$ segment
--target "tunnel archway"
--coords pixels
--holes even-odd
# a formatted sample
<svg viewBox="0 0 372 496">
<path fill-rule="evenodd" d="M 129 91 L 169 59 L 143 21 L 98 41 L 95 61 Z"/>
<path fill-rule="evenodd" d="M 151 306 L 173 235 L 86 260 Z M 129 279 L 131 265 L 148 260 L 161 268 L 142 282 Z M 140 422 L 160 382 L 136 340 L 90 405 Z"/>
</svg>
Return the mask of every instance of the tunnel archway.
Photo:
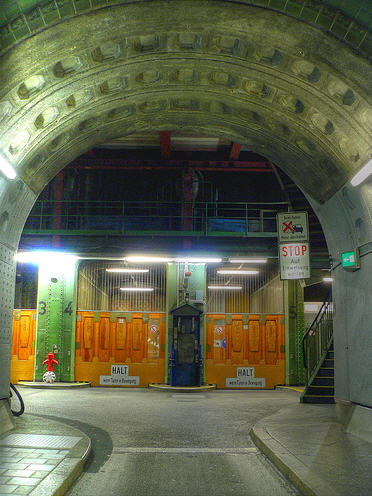
<svg viewBox="0 0 372 496">
<path fill-rule="evenodd" d="M 72 17 L 28 38 L 4 53 L 1 59 L 1 71 L 5 76 L 0 98 L 0 149 L 17 170 L 18 178 L 12 181 L 2 178 L 0 185 L 1 315 L 0 354 L 6 370 L 10 360 L 11 316 L 13 305 L 14 263 L 13 258 L 26 217 L 40 191 L 63 167 L 92 146 L 119 136 L 149 130 L 183 130 L 226 137 L 247 146 L 270 159 L 285 171 L 306 194 L 323 225 L 334 264 L 336 312 L 335 322 L 336 344 L 336 397 L 371 406 L 372 388 L 367 364 L 372 346 L 372 336 L 368 335 L 371 261 L 369 254 L 371 234 L 372 188 L 369 184 L 355 190 L 347 182 L 367 161 L 371 153 L 372 110 L 370 93 L 371 69 L 369 61 L 342 43 L 310 25 L 278 12 L 239 3 L 185 0 L 177 2 L 154 1 L 119 5 Z M 363 269 L 354 274 L 344 273 L 338 264 L 339 254 L 362 244 Z M 5 372 L 0 380 L 0 397 L 7 397 L 8 377 Z"/>
</svg>

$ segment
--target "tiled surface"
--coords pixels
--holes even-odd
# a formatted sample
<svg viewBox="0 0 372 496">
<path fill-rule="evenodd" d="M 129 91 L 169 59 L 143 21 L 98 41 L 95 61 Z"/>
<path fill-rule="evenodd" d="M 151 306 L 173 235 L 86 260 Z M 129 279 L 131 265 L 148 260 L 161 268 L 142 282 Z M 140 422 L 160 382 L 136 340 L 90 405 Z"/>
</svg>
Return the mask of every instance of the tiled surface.
<svg viewBox="0 0 372 496">
<path fill-rule="evenodd" d="M 25 447 L 63 449 L 68 449 L 72 448 L 82 439 L 81 437 L 48 435 L 42 434 L 10 434 L 0 440 L 0 446 L 10 446 L 15 447 L 20 446 Z"/>
<path fill-rule="evenodd" d="M 54 470 L 67 455 L 70 451 L 66 450 L 20 447 L 0 446 L 0 496 L 9 495 L 27 495 L 46 477 Z"/>
</svg>

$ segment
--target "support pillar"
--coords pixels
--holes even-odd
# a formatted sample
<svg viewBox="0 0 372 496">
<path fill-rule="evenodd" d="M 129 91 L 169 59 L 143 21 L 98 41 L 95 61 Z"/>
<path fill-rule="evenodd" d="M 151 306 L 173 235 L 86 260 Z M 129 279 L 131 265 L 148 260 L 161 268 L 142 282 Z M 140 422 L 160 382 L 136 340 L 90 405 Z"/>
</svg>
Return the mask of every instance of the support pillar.
<svg viewBox="0 0 372 496">
<path fill-rule="evenodd" d="M 286 367 L 286 385 L 296 384 L 296 359 L 295 355 L 296 347 L 296 281 L 286 280 L 284 283 L 284 294 L 285 316 L 285 345 Z"/>
<path fill-rule="evenodd" d="M 42 363 L 48 352 L 54 352 L 59 364 L 55 367 L 56 381 L 74 381 L 75 337 L 76 309 L 76 257 L 53 254 L 45 256 L 45 260 L 40 261 L 39 266 L 37 316 L 36 349 L 35 356 L 35 381 L 41 381 L 46 368 Z"/>
<path fill-rule="evenodd" d="M 302 337 L 304 333 L 304 311 L 303 304 L 304 300 L 303 293 L 303 289 L 298 280 L 284 280 L 284 287 L 285 323 L 285 343 L 286 365 L 286 385 L 294 385 L 304 383 L 304 372 L 302 352 Z"/>
</svg>

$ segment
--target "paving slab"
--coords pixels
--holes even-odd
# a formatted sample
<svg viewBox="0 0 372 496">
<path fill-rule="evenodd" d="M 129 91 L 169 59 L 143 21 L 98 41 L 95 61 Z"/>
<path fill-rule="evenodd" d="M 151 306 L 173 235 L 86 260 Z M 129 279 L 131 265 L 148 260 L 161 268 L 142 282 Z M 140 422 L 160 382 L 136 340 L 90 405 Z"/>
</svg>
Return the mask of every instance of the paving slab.
<svg viewBox="0 0 372 496">
<path fill-rule="evenodd" d="M 0 496 L 4 494 L 38 496 L 60 496 L 65 494 L 74 481 L 80 476 L 83 466 L 89 455 L 91 447 L 91 442 L 88 436 L 79 430 L 63 423 L 25 414 L 15 420 L 15 428 L 0 435 Z"/>
<path fill-rule="evenodd" d="M 344 431 L 344 427 L 336 417 L 336 405 L 311 405 L 299 404 L 282 409 L 276 413 L 261 420 L 251 429 L 251 436 L 254 442 L 276 466 L 300 491 L 305 496 L 372 496 L 372 444 Z"/>
</svg>

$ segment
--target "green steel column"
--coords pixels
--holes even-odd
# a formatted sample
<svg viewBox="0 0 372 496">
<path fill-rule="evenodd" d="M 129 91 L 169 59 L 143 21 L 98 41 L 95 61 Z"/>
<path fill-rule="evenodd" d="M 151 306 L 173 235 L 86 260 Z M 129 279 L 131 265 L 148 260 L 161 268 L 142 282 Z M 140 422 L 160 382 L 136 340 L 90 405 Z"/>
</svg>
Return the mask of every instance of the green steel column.
<svg viewBox="0 0 372 496">
<path fill-rule="evenodd" d="M 297 380 L 297 384 L 305 384 L 305 371 L 303 363 L 303 359 L 302 340 L 305 330 L 304 317 L 304 289 L 301 285 L 299 281 L 297 281 L 296 292 L 296 364 Z"/>
<path fill-rule="evenodd" d="M 297 384 L 303 384 L 305 373 L 303 365 L 302 340 L 304 332 L 304 290 L 298 280 L 286 280 L 284 284 L 285 310 L 286 368 L 286 385 Z"/>
<path fill-rule="evenodd" d="M 72 258 L 61 259 L 56 257 L 47 259 L 39 263 L 37 318 L 36 349 L 34 381 L 41 381 L 46 368 L 42 363 L 48 352 L 54 352 L 59 365 L 55 366 L 56 381 L 74 381 L 74 371 L 76 307 L 76 259 Z"/>
<path fill-rule="evenodd" d="M 284 294 L 285 316 L 285 345 L 286 367 L 286 385 L 297 384 L 296 363 L 296 281 L 290 280 L 284 280 Z"/>
<path fill-rule="evenodd" d="M 166 284 L 166 330 L 165 353 L 165 377 L 164 382 L 168 385 L 170 382 L 168 361 L 170 352 L 169 345 L 170 338 L 172 331 L 172 317 L 169 313 L 172 308 L 176 305 L 177 301 L 177 263 L 167 263 Z"/>
</svg>

